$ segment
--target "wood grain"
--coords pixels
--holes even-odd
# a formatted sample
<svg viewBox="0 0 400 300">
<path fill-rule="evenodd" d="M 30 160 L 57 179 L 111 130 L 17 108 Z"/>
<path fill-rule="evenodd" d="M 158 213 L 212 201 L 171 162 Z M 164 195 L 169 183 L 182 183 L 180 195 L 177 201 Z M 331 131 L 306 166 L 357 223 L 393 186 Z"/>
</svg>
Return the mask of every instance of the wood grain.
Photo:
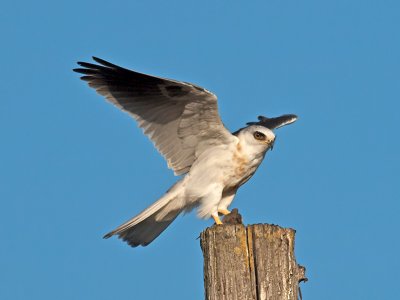
<svg viewBox="0 0 400 300">
<path fill-rule="evenodd" d="M 245 226 L 241 224 L 224 224 L 210 227 L 201 233 L 201 246 L 204 258 L 204 276 L 205 300 L 263 300 L 298 299 L 299 293 L 299 282 L 306 281 L 305 274 L 305 268 L 297 264 L 294 254 L 294 248 L 295 230 L 280 227 L 276 225 L 260 224 Z"/>
</svg>

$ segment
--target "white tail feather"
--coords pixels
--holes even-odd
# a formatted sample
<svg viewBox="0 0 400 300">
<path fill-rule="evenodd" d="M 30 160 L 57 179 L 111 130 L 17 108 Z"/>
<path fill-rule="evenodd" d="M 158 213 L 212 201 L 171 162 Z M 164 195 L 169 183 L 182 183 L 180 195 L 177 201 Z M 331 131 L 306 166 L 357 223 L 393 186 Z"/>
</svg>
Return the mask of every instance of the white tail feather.
<svg viewBox="0 0 400 300">
<path fill-rule="evenodd" d="M 181 189 L 179 187 L 181 182 L 178 182 L 162 197 L 135 217 L 122 224 L 114 230 L 106 234 L 103 238 L 108 238 L 114 235 L 117 235 L 129 244 L 134 247 L 139 245 L 146 246 L 171 224 L 174 219 L 182 212 L 183 204 L 182 197 L 180 194 Z"/>
</svg>

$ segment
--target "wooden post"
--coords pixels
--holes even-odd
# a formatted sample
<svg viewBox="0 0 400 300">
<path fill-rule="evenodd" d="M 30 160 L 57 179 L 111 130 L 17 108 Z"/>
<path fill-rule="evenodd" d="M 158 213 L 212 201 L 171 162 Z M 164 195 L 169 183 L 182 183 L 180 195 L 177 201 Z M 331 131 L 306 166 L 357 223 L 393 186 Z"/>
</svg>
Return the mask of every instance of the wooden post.
<svg viewBox="0 0 400 300">
<path fill-rule="evenodd" d="M 241 218 L 236 209 L 224 219 L 224 225 L 214 225 L 201 233 L 201 246 L 204 258 L 204 274 L 205 296 L 206 300 L 271 300 L 289 299 L 297 300 L 299 295 L 298 283 L 305 280 L 305 268 L 297 264 L 294 255 L 294 242 L 295 230 L 283 228 L 275 225 L 264 224 L 250 225 L 246 227 L 241 223 Z"/>
</svg>

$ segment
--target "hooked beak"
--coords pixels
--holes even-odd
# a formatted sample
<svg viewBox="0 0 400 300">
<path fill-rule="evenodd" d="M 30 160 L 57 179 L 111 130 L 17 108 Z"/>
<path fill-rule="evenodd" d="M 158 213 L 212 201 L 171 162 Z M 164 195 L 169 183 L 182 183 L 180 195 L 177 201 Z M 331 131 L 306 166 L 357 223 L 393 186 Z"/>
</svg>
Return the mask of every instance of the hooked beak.
<svg viewBox="0 0 400 300">
<path fill-rule="evenodd" d="M 274 144 L 276 140 L 276 135 L 274 139 L 270 144 L 269 147 L 271 150 L 272 152 L 274 145 Z"/>
</svg>

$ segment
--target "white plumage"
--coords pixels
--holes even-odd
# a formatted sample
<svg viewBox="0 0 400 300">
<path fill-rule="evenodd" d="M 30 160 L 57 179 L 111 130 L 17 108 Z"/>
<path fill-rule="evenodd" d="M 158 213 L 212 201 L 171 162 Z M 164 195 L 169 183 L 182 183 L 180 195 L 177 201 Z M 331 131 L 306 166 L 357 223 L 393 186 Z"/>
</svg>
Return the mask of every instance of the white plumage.
<svg viewBox="0 0 400 300">
<path fill-rule="evenodd" d="M 273 129 L 292 123 L 298 118 L 294 115 L 285 115 L 275 118 L 259 117 L 259 122 L 254 122 L 232 134 L 222 124 L 218 112 L 216 96 L 210 92 L 193 84 L 155 77 L 128 70 L 94 57 L 94 60 L 100 65 L 78 62 L 82 67 L 73 70 L 86 75 L 81 78 L 113 104 L 132 115 L 160 152 L 166 159 L 169 167 L 173 169 L 176 175 L 187 174 L 162 197 L 138 215 L 107 234 L 105 238 L 117 235 L 133 247 L 140 245 L 145 246 L 151 242 L 182 212 L 188 212 L 195 208 L 199 217 L 204 218 L 213 217 L 217 224 L 221 223 L 218 214 L 226 214 L 238 188 L 252 176 L 262 161 L 268 149 L 272 148 L 275 140 Z"/>
</svg>

